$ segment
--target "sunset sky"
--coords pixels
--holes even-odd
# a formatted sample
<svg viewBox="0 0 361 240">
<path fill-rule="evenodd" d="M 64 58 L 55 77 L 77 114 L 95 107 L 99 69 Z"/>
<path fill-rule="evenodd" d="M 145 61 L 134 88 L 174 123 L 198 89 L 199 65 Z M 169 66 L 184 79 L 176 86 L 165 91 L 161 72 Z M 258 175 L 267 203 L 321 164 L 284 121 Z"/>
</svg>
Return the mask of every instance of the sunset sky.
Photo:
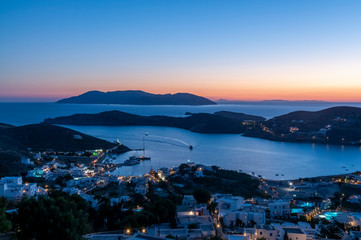
<svg viewBox="0 0 361 240">
<path fill-rule="evenodd" d="M 136 89 L 157 93 L 189 92 L 214 99 L 249 100 L 281 99 L 296 100 L 361 101 L 361 0 L 342 1 L 324 0 L 283 1 L 255 0 L 230 1 L 146 0 L 62 1 L 1 0 L 0 5 L 0 101 L 48 101 L 80 94 L 89 90 L 107 91 Z"/>
</svg>

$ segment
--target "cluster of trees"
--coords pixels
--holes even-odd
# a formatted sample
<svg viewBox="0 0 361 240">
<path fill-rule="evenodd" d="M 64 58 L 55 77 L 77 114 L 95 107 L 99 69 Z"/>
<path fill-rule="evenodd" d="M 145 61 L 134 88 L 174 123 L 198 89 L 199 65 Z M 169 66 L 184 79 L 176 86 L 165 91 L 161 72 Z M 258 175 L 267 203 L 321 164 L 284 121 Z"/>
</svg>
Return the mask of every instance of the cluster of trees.
<svg viewBox="0 0 361 240">
<path fill-rule="evenodd" d="M 18 206 L 18 214 L 13 218 L 19 239 L 73 239 L 75 240 L 82 239 L 82 235 L 90 231 L 91 227 L 88 221 L 88 217 L 89 205 L 84 199 L 77 195 L 70 196 L 64 192 L 54 191 L 48 196 L 39 196 L 37 199 L 33 197 L 22 199 Z"/>
<path fill-rule="evenodd" d="M 6 198 L 2 197 L 0 197 L 0 234 L 8 232 L 11 228 L 12 224 L 11 223 L 7 218 L 6 214 L 5 210 L 6 212 L 7 203 L 8 203 Z"/>
<path fill-rule="evenodd" d="M 194 189 L 199 188 L 206 189 L 211 192 L 216 193 L 214 192 L 220 193 L 231 194 L 248 198 L 256 196 L 267 197 L 263 191 L 259 191 L 258 187 L 260 183 L 259 180 L 256 179 L 247 174 L 232 170 L 228 170 L 220 169 L 217 167 L 212 167 L 212 171 L 203 170 L 204 177 L 183 177 L 187 174 L 192 176 L 198 168 L 198 166 L 189 167 L 187 164 L 181 164 L 179 167 L 179 175 L 170 176 L 168 179 L 170 183 L 174 184 L 175 183 L 184 185 L 184 188 L 174 188 L 180 193 L 184 195 L 186 194 L 190 194 Z"/>
<path fill-rule="evenodd" d="M 156 197 L 152 197 L 152 201 L 145 201 L 143 205 L 144 209 L 142 211 L 134 212 L 130 209 L 125 212 L 121 204 L 113 206 L 111 206 L 108 199 L 104 198 L 98 209 L 96 209 L 90 206 L 83 198 L 76 194 L 72 195 L 59 191 L 49 192 L 49 196 L 44 196 L 25 198 L 19 202 L 16 214 L 11 215 L 11 222 L 7 219 L 5 211 L 7 202 L 5 198 L 0 198 L 0 233 L 5 233 L 12 229 L 17 235 L 18 239 L 65 239 L 76 240 L 81 239 L 84 234 L 96 231 L 101 231 L 116 230 L 128 228 L 142 228 L 157 223 L 170 222 L 175 224 L 176 204 L 170 199 Z"/>
<path fill-rule="evenodd" d="M 208 203 L 211 198 L 211 196 L 210 192 L 204 189 L 196 189 L 193 191 L 193 195 L 194 199 L 198 202 L 196 203 Z"/>
<path fill-rule="evenodd" d="M 69 174 L 64 175 L 66 176 L 60 176 L 56 178 L 55 183 L 61 186 L 61 187 L 65 187 L 66 186 L 66 182 L 73 179 L 73 177 Z"/>
<path fill-rule="evenodd" d="M 120 205 L 110 206 L 109 202 L 105 202 L 101 204 L 98 210 L 92 209 L 91 208 L 90 219 L 93 223 L 93 231 L 99 231 L 116 230 L 128 228 L 141 228 L 155 224 L 167 222 L 172 222 L 170 223 L 175 224 L 176 209 L 176 204 L 169 199 L 163 198 L 156 198 L 144 203 L 144 207 L 142 211 L 137 211 L 133 212 L 132 210 L 122 211 L 122 206 Z"/>
<path fill-rule="evenodd" d="M 320 228 L 317 234 L 318 239 L 319 238 L 328 239 L 340 239 L 343 237 L 343 233 L 341 229 L 335 223 L 331 223 L 331 224 L 324 225 L 320 225 Z"/>
</svg>

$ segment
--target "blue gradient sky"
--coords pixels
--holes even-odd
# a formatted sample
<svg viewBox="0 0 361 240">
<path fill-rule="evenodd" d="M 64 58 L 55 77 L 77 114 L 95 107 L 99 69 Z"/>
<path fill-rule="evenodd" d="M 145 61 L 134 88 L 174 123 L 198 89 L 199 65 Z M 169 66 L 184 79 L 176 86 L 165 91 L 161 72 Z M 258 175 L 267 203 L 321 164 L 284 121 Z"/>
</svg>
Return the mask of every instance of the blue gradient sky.
<svg viewBox="0 0 361 240">
<path fill-rule="evenodd" d="M 215 99 L 219 98 L 249 100 L 276 99 L 312 99 L 336 101 L 361 101 L 361 1 L 308 0 L 298 1 L 186 1 L 156 0 L 102 1 L 24 1 L 11 0 L 0 2 L 0 101 L 29 99 L 46 100 L 65 97 L 96 89 L 102 91 L 137 89 L 158 93 L 190 92 Z"/>
</svg>

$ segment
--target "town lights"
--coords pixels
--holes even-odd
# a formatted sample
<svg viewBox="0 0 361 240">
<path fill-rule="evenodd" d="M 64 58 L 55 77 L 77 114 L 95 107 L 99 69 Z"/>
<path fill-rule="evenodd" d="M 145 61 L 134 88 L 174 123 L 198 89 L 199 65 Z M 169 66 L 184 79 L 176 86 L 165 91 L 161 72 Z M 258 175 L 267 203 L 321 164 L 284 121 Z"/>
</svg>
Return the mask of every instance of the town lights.
<svg viewBox="0 0 361 240">
<path fill-rule="evenodd" d="M 146 233 L 146 229 L 144 227 L 141 231 L 142 233 Z"/>
<path fill-rule="evenodd" d="M 220 228 L 220 224 L 217 224 L 217 228 Z"/>
<path fill-rule="evenodd" d="M 126 233 L 129 234 L 131 233 L 131 231 L 128 227 L 128 229 L 126 229 Z"/>
</svg>

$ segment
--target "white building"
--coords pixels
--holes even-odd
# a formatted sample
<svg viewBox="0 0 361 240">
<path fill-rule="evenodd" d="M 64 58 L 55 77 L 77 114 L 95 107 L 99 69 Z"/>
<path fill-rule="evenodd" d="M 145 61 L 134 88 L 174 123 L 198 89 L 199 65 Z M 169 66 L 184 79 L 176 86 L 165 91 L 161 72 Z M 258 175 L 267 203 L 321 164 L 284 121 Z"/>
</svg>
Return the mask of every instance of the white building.
<svg viewBox="0 0 361 240">
<path fill-rule="evenodd" d="M 1 179 L 0 180 L 0 196 L 1 196 L 13 201 L 18 200 L 23 197 L 26 196 L 33 196 L 37 194 L 38 188 L 36 183 L 29 183 L 23 184 L 22 177 L 5 177 Z"/>
<path fill-rule="evenodd" d="M 227 213 L 223 215 L 223 223 L 224 223 L 226 227 L 236 226 L 239 221 L 241 221 L 246 225 L 254 224 L 258 225 L 262 225 L 266 223 L 265 213 L 255 212 L 235 211 L 233 212 L 227 212 Z"/>
<path fill-rule="evenodd" d="M 183 207 L 184 206 L 188 206 L 192 207 L 196 205 L 197 203 L 198 202 L 194 199 L 193 195 L 184 195 L 182 202 Z"/>
<path fill-rule="evenodd" d="M 31 158 L 22 158 L 21 161 L 22 164 L 28 165 L 32 165 L 34 163 L 29 159 Z"/>
<path fill-rule="evenodd" d="M 272 201 L 264 200 L 266 201 L 259 202 L 256 204 L 252 205 L 253 209 L 261 211 L 261 210 L 265 211 L 267 219 L 268 218 L 286 218 L 290 217 L 290 206 L 289 201 L 281 200 L 270 200 Z"/>
<path fill-rule="evenodd" d="M 85 169 L 84 168 L 74 167 L 69 170 L 69 174 L 74 177 L 83 177 L 85 175 L 85 171 L 84 173 Z"/>
<path fill-rule="evenodd" d="M 353 195 L 349 197 L 347 201 L 351 203 L 360 204 L 361 204 L 361 195 Z"/>
<path fill-rule="evenodd" d="M 22 177 L 5 177 L 1 179 L 0 178 L 0 183 L 4 183 L 14 185 L 22 185 L 23 181 L 22 183 Z"/>
<path fill-rule="evenodd" d="M 199 213 L 193 210 L 192 211 L 182 212 L 178 212 L 177 215 L 177 219 L 179 223 L 179 224 L 178 228 L 183 229 L 184 229 L 183 233 L 178 232 L 177 236 L 182 237 L 188 237 L 188 235 L 192 235 L 194 237 L 204 237 L 211 236 L 215 235 L 215 231 L 212 218 L 208 215 L 199 215 Z M 195 228 L 189 228 L 189 225 L 193 225 L 198 226 Z M 169 234 L 172 235 L 174 234 Z"/>
<path fill-rule="evenodd" d="M 148 183 L 146 179 L 141 179 L 141 181 L 137 181 L 136 186 L 134 188 L 135 193 L 143 195 L 143 196 L 146 195 L 146 194 L 148 190 Z"/>
<path fill-rule="evenodd" d="M 301 228 L 297 227 L 283 227 L 283 229 L 289 240 L 305 240 L 307 239 L 307 235 Z"/>
<path fill-rule="evenodd" d="M 227 238 L 228 236 L 228 240 L 250 240 L 249 236 L 239 235 L 228 235 Z"/>
<path fill-rule="evenodd" d="M 237 196 L 233 196 L 230 194 L 216 194 L 214 195 L 213 196 L 215 201 L 218 202 L 217 208 L 218 208 L 220 216 L 221 215 L 223 215 L 228 212 L 232 211 L 236 211 L 242 209 L 243 209 L 244 200 L 243 197 Z"/>
</svg>

